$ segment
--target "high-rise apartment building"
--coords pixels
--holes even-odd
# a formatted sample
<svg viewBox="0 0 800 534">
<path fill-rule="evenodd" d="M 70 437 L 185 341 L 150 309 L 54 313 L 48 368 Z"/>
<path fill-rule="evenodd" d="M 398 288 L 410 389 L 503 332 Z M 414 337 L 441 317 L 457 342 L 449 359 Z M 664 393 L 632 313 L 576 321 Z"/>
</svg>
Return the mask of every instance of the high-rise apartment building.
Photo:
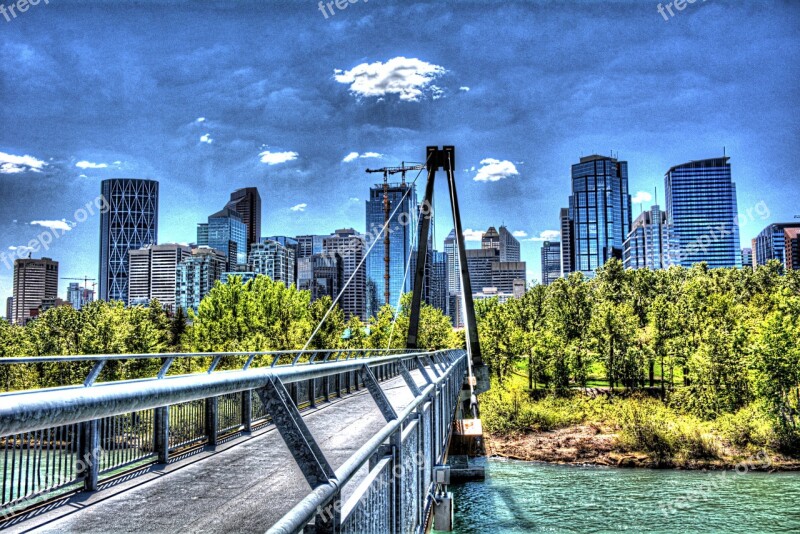
<svg viewBox="0 0 800 534">
<path fill-rule="evenodd" d="M 744 268 L 748 268 L 753 269 L 753 248 L 741 248 L 741 252 L 742 266 Z"/>
<path fill-rule="evenodd" d="M 5 314 L 6 320 L 10 323 L 14 322 L 13 321 L 13 297 L 8 297 L 6 301 L 6 316 Z"/>
<path fill-rule="evenodd" d="M 679 246 L 674 256 L 674 263 L 688 268 L 699 262 L 706 262 L 709 268 L 742 266 L 737 215 L 736 187 L 731 176 L 731 168 L 728 156 L 691 162 L 672 167 L 665 175 L 668 220 L 675 231 Z"/>
<path fill-rule="evenodd" d="M 252 246 L 250 252 L 248 259 L 249 270 L 258 274 L 269 276 L 273 281 L 282 282 L 288 287 L 295 283 L 294 272 L 295 274 L 295 261 L 294 250 L 283 246 L 279 242 L 266 239 Z"/>
<path fill-rule="evenodd" d="M 785 267 L 785 230 L 800 228 L 800 224 L 796 223 L 774 223 L 769 225 L 761 231 L 755 239 L 753 253 L 756 265 L 764 265 L 769 261 L 774 259 L 780 261 Z"/>
<path fill-rule="evenodd" d="M 324 240 L 326 236 L 320 235 L 302 235 L 296 237 L 297 245 L 296 256 L 298 259 L 316 254 L 321 254 L 323 251 Z"/>
<path fill-rule="evenodd" d="M 561 208 L 560 213 L 561 243 L 561 252 L 562 276 L 566 278 L 569 274 L 574 271 L 574 258 L 572 254 L 573 230 L 573 224 L 569 216 L 570 208 Z"/>
<path fill-rule="evenodd" d="M 249 253 L 249 247 L 261 241 L 261 197 L 256 187 L 247 187 L 235 191 L 231 194 L 229 203 L 226 207 L 233 209 L 240 214 L 242 220 L 246 227 L 246 245 L 245 254 Z"/>
<path fill-rule="evenodd" d="M 324 296 L 335 299 L 341 289 L 343 282 L 342 258 L 336 252 L 329 254 L 316 254 L 302 258 L 298 262 L 298 289 L 310 291 L 312 302 Z"/>
<path fill-rule="evenodd" d="M 44 301 L 55 301 L 57 297 L 59 277 L 58 273 L 59 263 L 49 258 L 39 259 L 18 259 L 14 260 L 12 324 L 24 326 L 32 318 L 37 316 Z"/>
<path fill-rule="evenodd" d="M 129 289 L 128 306 L 147 305 L 152 299 L 156 299 L 166 310 L 174 310 L 176 305 L 177 270 L 179 265 L 183 260 L 191 255 L 191 250 L 188 246 L 177 244 L 163 244 L 143 247 L 142 249 L 129 251 Z"/>
<path fill-rule="evenodd" d="M 128 254 L 130 250 L 136 250 L 146 245 L 157 243 L 159 186 L 157 181 L 141 179 L 107 179 L 101 183 L 101 192 L 108 205 L 108 211 L 101 212 L 100 225 L 99 299 L 108 301 L 113 300 L 126 301 L 128 294 Z"/>
<path fill-rule="evenodd" d="M 201 301 L 212 289 L 216 281 L 220 279 L 223 272 L 225 272 L 228 259 L 222 252 L 206 246 L 202 246 L 195 249 L 178 264 L 176 282 L 176 306 L 186 310 L 190 309 L 197 311 Z"/>
<path fill-rule="evenodd" d="M 796 227 L 792 228 L 786 228 L 784 231 L 784 242 L 785 246 L 784 253 L 784 264 L 785 270 L 800 270 L 800 227 Z"/>
<path fill-rule="evenodd" d="M 388 205 L 390 218 L 388 228 L 390 238 L 388 260 L 389 269 L 387 278 L 382 229 L 385 223 L 384 200 L 384 184 L 377 184 L 370 188 L 370 196 L 366 204 L 366 228 L 372 239 L 377 240 L 373 252 L 367 256 L 366 264 L 367 306 L 367 316 L 374 316 L 380 307 L 386 303 L 396 305 L 401 294 L 412 290 L 413 276 L 405 276 L 413 252 L 411 242 L 416 232 L 418 200 L 414 184 L 403 183 L 388 184 Z M 388 281 L 388 293 L 385 289 Z"/>
<path fill-rule="evenodd" d="M 448 297 L 449 293 L 448 286 L 447 257 L 446 253 L 433 250 L 431 251 L 431 274 L 429 278 L 430 287 L 428 304 L 440 310 L 447 315 L 448 312 Z"/>
<path fill-rule="evenodd" d="M 574 263 L 574 270 L 583 272 L 586 276 L 593 277 L 596 270 L 613 257 L 622 260 L 625 240 L 631 227 L 631 199 L 628 193 L 628 175 L 627 162 L 604 156 L 593 155 L 580 158 L 580 162 L 572 166 L 572 194 L 569 198 L 569 217 L 572 227 L 570 250 Z"/>
<path fill-rule="evenodd" d="M 337 254 L 341 257 L 342 277 L 342 283 L 339 287 L 343 292 L 339 301 L 339 306 L 343 311 L 347 320 L 354 316 L 358 317 L 363 321 L 367 321 L 366 308 L 366 272 L 362 263 L 365 252 L 365 238 L 353 229 L 341 229 L 323 239 L 323 254 L 332 257 Z M 346 288 L 343 285 L 350 281 Z"/>
<path fill-rule="evenodd" d="M 83 287 L 77 282 L 73 282 L 69 284 L 67 292 L 67 300 L 74 309 L 81 310 L 86 305 L 94 301 L 94 290 Z"/>
<path fill-rule="evenodd" d="M 669 268 L 673 263 L 679 246 L 679 242 L 672 226 L 668 221 L 666 212 L 662 211 L 658 205 L 653 205 L 650 210 L 641 213 L 634 221 L 631 229 L 625 242 L 623 260 L 625 268 L 635 269 L 646 268 L 656 270 Z"/>
<path fill-rule="evenodd" d="M 559 242 L 548 241 L 544 241 L 541 250 L 542 274 L 541 284 L 545 285 L 549 285 L 557 279 L 561 277 L 561 247 Z"/>
</svg>

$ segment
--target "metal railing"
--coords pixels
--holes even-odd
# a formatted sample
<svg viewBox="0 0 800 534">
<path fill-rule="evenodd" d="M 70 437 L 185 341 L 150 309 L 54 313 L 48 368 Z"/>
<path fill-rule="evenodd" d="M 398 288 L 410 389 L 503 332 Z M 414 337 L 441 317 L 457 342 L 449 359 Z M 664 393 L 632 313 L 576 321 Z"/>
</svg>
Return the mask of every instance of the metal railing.
<svg viewBox="0 0 800 534">
<path fill-rule="evenodd" d="M 0 514 L 7 516 L 65 492 L 98 489 L 98 482 L 155 462 L 167 463 L 174 454 L 190 447 L 219 444 L 220 439 L 275 423 L 285 438 L 285 432 L 293 433 L 302 417 L 293 417 L 291 413 L 366 387 L 378 403 L 398 437 L 393 438 L 398 451 L 425 448 L 425 436 L 431 436 L 430 459 L 419 480 L 429 481 L 431 462 L 442 460 L 449 424 L 466 367 L 463 351 L 417 352 L 413 351 L 327 351 L 220 354 L 182 354 L 46 357 L 53 362 L 93 361 L 94 365 L 84 381 L 85 385 L 0 394 L 0 462 L 3 466 Z M 117 359 L 160 359 L 160 370 L 153 378 L 107 383 L 95 381 L 106 363 Z M 376 382 L 402 374 L 415 396 L 413 416 L 406 411 L 392 419 L 393 411 Z M 212 361 L 202 374 L 167 376 L 167 370 L 177 358 L 210 357 Z M 340 525 L 360 524 L 361 506 L 349 502 L 347 522 L 332 521 Z M 219 361 L 232 356 L 245 360 L 239 370 L 218 371 Z M 419 368 L 428 385 L 421 392 L 408 374 L 407 364 Z M 369 502 L 397 491 L 384 488 L 378 491 L 371 485 L 364 488 Z M 37 358 L 0 358 L 0 365 L 40 363 Z M 386 473 L 370 473 L 373 484 L 386 480 Z M 269 366 L 255 367 L 251 363 L 261 355 Z M 420 482 L 415 499 L 426 501 Z M 375 449 L 358 453 L 374 455 L 382 449 L 378 442 Z M 343 484 L 352 477 L 352 472 L 337 484 Z"/>
</svg>

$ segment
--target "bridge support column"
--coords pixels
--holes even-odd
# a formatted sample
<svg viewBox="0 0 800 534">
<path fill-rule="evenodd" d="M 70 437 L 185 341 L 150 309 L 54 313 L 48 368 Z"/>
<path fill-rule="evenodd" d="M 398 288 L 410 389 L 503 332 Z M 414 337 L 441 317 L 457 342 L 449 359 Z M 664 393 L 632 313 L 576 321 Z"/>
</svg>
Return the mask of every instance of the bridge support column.
<svg viewBox="0 0 800 534">
<path fill-rule="evenodd" d="M 169 463 L 169 406 L 154 409 L 154 441 L 155 449 L 158 459 L 158 463 L 163 464 Z"/>
<path fill-rule="evenodd" d="M 205 430 L 208 442 L 208 445 L 215 447 L 218 443 L 217 435 L 218 421 L 218 397 L 212 397 L 205 400 Z"/>
<path fill-rule="evenodd" d="M 102 451 L 100 447 L 99 432 L 99 420 L 93 420 L 80 424 L 80 430 L 78 453 L 78 458 L 76 462 L 76 468 L 83 480 L 83 487 L 84 491 L 93 491 L 97 490 L 99 477 L 100 464 Z"/>
</svg>

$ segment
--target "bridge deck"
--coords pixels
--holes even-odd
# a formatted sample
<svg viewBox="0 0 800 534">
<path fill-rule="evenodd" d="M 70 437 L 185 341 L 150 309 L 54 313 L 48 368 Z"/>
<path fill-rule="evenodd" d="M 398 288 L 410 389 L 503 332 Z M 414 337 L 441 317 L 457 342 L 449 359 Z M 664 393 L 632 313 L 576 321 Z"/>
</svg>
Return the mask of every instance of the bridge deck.
<svg viewBox="0 0 800 534">
<path fill-rule="evenodd" d="M 206 451 L 166 466 L 153 466 L 143 474 L 91 494 L 77 494 L 66 503 L 11 527 L 11 531 L 62 532 L 263 532 L 302 499 L 310 490 L 277 430 L 272 428 L 262 434 L 244 438 L 235 444 L 219 445 L 215 451 Z M 337 468 L 386 423 L 368 392 L 363 390 L 304 414 L 304 419 L 333 468 Z M 380 383 L 392 405 L 399 411 L 411 402 L 412 396 L 401 376 Z M 346 486 L 342 496 L 346 499 L 367 471 L 363 467 L 358 477 Z M 418 370 L 411 373 L 418 385 L 425 383 Z"/>
</svg>

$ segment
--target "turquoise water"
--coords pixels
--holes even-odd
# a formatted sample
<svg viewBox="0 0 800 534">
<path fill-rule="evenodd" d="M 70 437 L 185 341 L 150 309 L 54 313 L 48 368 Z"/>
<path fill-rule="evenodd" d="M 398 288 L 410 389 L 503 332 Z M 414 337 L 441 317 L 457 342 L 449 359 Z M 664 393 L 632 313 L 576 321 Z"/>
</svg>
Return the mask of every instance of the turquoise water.
<svg viewBox="0 0 800 534">
<path fill-rule="evenodd" d="M 726 472 L 710 472 L 562 466 L 488 459 L 486 481 L 451 486 L 455 499 L 455 531 L 460 534 L 475 533 L 520 533 L 524 532 L 585 533 L 637 532 L 650 533 L 800 533 L 800 473 Z"/>
</svg>

